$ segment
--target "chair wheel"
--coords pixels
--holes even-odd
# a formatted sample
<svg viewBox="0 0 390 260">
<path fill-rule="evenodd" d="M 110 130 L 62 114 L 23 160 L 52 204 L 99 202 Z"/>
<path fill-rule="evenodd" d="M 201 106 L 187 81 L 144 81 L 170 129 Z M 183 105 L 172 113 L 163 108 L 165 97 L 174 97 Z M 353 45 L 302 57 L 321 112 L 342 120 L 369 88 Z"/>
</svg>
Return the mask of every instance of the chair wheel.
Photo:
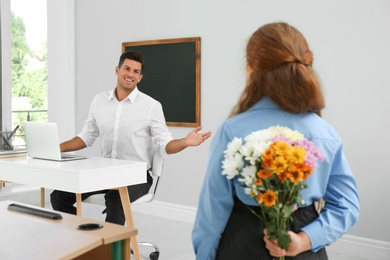
<svg viewBox="0 0 390 260">
<path fill-rule="evenodd" d="M 150 253 L 150 255 L 149 256 L 151 260 L 158 260 L 159 256 L 159 252 L 157 251 Z"/>
</svg>

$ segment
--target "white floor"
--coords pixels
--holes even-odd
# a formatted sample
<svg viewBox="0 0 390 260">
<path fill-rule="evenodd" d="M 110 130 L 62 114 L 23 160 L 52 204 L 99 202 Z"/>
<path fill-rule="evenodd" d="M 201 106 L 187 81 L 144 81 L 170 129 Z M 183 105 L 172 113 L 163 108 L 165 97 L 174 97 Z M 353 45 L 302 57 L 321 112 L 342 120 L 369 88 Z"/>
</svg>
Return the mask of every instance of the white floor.
<svg viewBox="0 0 390 260">
<path fill-rule="evenodd" d="M 192 247 L 191 238 L 192 224 L 188 223 L 161 218 L 134 212 L 133 214 L 135 226 L 138 228 L 138 242 L 151 242 L 157 244 L 160 250 L 160 260 L 187 260 L 196 259 Z M 39 188 L 7 183 L 5 187 L 0 188 L 0 201 L 7 200 L 11 200 L 38 206 L 40 205 L 40 193 Z M 83 217 L 89 218 L 93 220 L 97 220 L 104 221 L 105 215 L 100 213 L 104 210 L 104 206 L 87 203 L 83 203 Z M 363 258 L 359 258 L 327 251 L 330 260 L 363 260 Z M 149 248 L 140 248 L 142 255 L 145 260 L 149 259 L 148 256 L 151 251 Z M 51 209 L 49 198 L 50 189 L 46 191 L 46 208 Z M 238 259 L 245 260 L 247 259 Z"/>
</svg>

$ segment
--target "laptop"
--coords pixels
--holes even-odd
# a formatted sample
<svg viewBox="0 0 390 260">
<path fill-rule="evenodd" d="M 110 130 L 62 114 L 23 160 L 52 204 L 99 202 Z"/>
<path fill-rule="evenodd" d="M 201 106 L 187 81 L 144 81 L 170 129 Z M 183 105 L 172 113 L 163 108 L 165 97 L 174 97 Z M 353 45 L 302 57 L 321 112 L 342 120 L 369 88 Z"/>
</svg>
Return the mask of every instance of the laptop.
<svg viewBox="0 0 390 260">
<path fill-rule="evenodd" d="M 37 159 L 42 159 L 56 161 L 69 161 L 76 160 L 85 159 L 88 157 L 85 156 L 69 154 L 61 154 L 60 149 L 60 144 L 58 132 L 58 128 L 56 123 L 48 122 L 33 122 L 29 121 L 24 123 L 24 128 L 26 140 L 27 156 Z"/>
</svg>

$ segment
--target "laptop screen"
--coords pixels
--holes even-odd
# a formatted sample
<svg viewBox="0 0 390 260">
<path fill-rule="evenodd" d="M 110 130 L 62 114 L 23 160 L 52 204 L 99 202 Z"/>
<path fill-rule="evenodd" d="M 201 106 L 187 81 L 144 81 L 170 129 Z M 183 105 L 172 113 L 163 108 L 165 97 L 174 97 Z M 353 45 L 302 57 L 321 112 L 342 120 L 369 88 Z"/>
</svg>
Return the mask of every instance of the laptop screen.
<svg viewBox="0 0 390 260">
<path fill-rule="evenodd" d="M 50 122 L 29 122 L 24 123 L 25 134 L 26 138 L 27 154 L 30 157 L 45 159 L 61 160 L 60 144 L 59 140 L 57 124 Z"/>
</svg>

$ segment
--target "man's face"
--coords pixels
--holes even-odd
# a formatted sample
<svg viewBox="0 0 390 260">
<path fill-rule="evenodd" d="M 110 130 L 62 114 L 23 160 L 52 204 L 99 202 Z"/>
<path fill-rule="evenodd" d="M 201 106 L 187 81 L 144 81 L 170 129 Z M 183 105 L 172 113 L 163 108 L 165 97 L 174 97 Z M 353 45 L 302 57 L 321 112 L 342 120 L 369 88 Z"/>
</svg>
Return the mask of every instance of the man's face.
<svg viewBox="0 0 390 260">
<path fill-rule="evenodd" d="M 127 59 L 125 59 L 125 60 L 121 67 L 116 67 L 116 74 L 118 77 L 118 87 L 120 87 L 123 89 L 128 91 L 132 91 L 140 80 L 142 79 L 141 68 L 142 68 L 141 63 L 138 62 L 133 60 Z"/>
</svg>

